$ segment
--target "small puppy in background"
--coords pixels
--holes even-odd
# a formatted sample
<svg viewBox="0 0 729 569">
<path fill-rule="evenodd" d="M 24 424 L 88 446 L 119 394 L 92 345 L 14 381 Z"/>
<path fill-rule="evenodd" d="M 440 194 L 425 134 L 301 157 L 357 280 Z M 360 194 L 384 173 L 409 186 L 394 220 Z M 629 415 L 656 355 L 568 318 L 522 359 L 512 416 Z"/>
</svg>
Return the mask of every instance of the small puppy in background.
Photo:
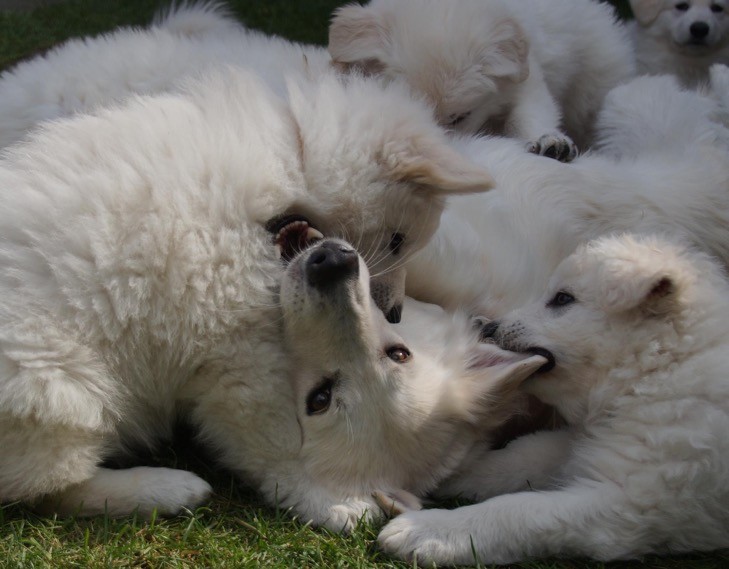
<svg viewBox="0 0 729 569">
<path fill-rule="evenodd" d="M 710 66 L 715 63 L 729 64 L 729 15 L 725 14 L 729 6 L 727 0 L 629 0 L 635 19 L 629 26 L 634 45 L 638 72 L 645 74 L 675 74 L 686 87 L 694 87 L 706 81 Z"/>
<path fill-rule="evenodd" d="M 658 237 L 609 236 L 582 246 L 559 266 L 541 299 L 491 323 L 489 333 L 502 348 L 544 355 L 550 363 L 521 385 L 526 391 L 557 407 L 570 426 L 567 431 L 538 433 L 518 440 L 470 468 L 463 487 L 482 499 L 501 492 L 515 492 L 515 481 L 544 491 L 519 491 L 453 510 L 411 511 L 391 521 L 378 537 L 386 552 L 424 564 L 512 563 L 535 557 L 584 556 L 602 560 L 631 558 L 648 554 L 714 550 L 729 547 L 729 491 L 725 482 L 729 466 L 729 376 L 726 372 L 729 344 L 729 288 L 722 270 L 709 256 Z"/>
<path fill-rule="evenodd" d="M 627 32 L 617 21 L 610 5 L 585 0 L 519 0 L 462 0 L 458 2 L 443 2 L 435 0 L 374 0 L 365 6 L 351 4 L 336 10 L 330 27 L 329 50 L 335 63 L 344 68 L 356 68 L 391 79 L 402 78 L 417 92 L 424 94 L 434 106 L 439 123 L 462 132 L 503 134 L 525 140 L 530 151 L 565 161 L 571 161 L 577 154 L 575 143 L 583 150 L 592 143 L 594 121 L 606 92 L 634 74 L 634 64 Z"/>
</svg>

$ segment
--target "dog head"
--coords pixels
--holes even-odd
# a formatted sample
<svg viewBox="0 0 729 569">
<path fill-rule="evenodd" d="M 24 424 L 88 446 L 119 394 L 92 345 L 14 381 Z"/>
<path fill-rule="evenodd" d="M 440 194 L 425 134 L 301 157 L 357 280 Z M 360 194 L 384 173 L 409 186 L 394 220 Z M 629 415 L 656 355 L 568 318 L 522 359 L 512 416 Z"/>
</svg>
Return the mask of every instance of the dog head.
<svg viewBox="0 0 729 569">
<path fill-rule="evenodd" d="M 528 42 L 523 31 L 507 10 L 504 3 L 466 0 L 456 3 L 433 0 L 374 0 L 366 6 L 351 4 L 336 10 L 330 27 L 329 50 L 335 64 L 344 69 L 358 69 L 390 79 L 403 79 L 416 92 L 426 96 L 435 109 L 437 119 L 441 125 L 463 132 L 476 133 L 483 129 L 488 119 L 504 113 L 513 98 L 509 89 L 528 77 Z"/>
<path fill-rule="evenodd" d="M 729 42 L 729 15 L 725 14 L 729 7 L 726 0 L 630 0 L 631 8 L 638 23 L 652 34 L 665 35 L 670 41 L 673 47 L 686 54 L 704 55 L 720 49 Z"/>
<path fill-rule="evenodd" d="M 297 490 L 278 481 L 278 501 L 315 522 L 336 530 L 350 529 L 362 515 L 377 519 L 380 511 L 371 497 L 375 491 L 402 495 L 400 491 L 422 496 L 453 470 L 474 442 L 506 419 L 509 396 L 527 376 L 546 362 L 542 357 L 509 352 L 479 341 L 477 330 L 464 314 L 449 315 L 437 306 L 409 303 L 404 321 L 391 326 L 370 300 L 368 267 L 348 242 L 325 238 L 296 257 L 289 265 L 281 289 L 285 336 L 293 361 L 293 390 L 301 442 L 300 450 L 286 478 L 310 481 Z"/>
<path fill-rule="evenodd" d="M 524 385 L 525 389 L 557 408 L 570 423 L 583 422 L 590 409 L 624 392 L 646 375 L 669 368 L 697 346 L 690 334 L 698 334 L 696 326 L 705 324 L 708 313 L 725 304 L 719 293 L 727 288 L 716 266 L 699 254 L 657 239 L 623 236 L 602 238 L 581 247 L 556 269 L 546 293 L 541 300 L 508 314 L 487 331 L 503 348 L 544 355 L 550 362 Z"/>
<path fill-rule="evenodd" d="M 426 244 L 437 228 L 446 196 L 484 191 L 494 184 L 488 173 L 454 151 L 444 133 L 434 122 L 429 108 L 421 102 L 414 100 L 407 90 L 397 85 L 383 87 L 366 78 L 329 76 L 316 81 L 290 83 L 290 103 L 299 131 L 303 170 L 307 190 L 289 207 L 289 213 L 300 214 L 323 234 L 347 239 L 363 254 L 373 280 L 371 292 L 376 303 L 392 322 L 397 322 L 404 295 L 404 262 Z"/>
</svg>

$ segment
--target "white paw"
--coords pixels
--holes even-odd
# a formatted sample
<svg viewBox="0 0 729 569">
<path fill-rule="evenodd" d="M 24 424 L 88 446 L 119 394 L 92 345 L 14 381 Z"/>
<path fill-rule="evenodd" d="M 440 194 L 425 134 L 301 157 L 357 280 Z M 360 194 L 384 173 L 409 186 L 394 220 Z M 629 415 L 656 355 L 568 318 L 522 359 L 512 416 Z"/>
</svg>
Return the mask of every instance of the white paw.
<svg viewBox="0 0 729 569">
<path fill-rule="evenodd" d="M 445 510 L 424 510 L 408 512 L 390 521 L 381 531 L 378 537 L 379 546 L 389 555 L 411 562 L 416 561 L 420 566 L 466 564 L 475 562 L 471 552 L 469 535 L 457 531 L 450 522 L 449 512 Z"/>
<path fill-rule="evenodd" d="M 577 148 L 573 141 L 566 135 L 558 133 L 547 134 L 540 136 L 538 140 L 527 143 L 527 150 L 531 153 L 555 159 L 561 162 L 571 162 L 578 156 Z"/>
<path fill-rule="evenodd" d="M 155 509 L 159 515 L 168 516 L 177 515 L 186 509 L 191 510 L 208 500 L 212 492 L 211 486 L 193 473 L 185 471 L 165 468 L 138 467 L 135 468 L 115 470 L 99 468 L 92 478 L 69 488 L 56 495 L 49 496 L 37 507 L 42 511 L 70 515 L 90 516 L 107 514 L 112 517 L 126 516 L 135 512 L 144 517 L 150 517 Z"/>
<path fill-rule="evenodd" d="M 332 531 L 340 533 L 351 533 L 358 525 L 361 521 L 375 521 L 383 518 L 383 513 L 374 501 L 369 501 L 357 499 L 353 499 L 343 503 L 332 506 L 329 510 L 327 518 L 321 525 Z"/>
</svg>

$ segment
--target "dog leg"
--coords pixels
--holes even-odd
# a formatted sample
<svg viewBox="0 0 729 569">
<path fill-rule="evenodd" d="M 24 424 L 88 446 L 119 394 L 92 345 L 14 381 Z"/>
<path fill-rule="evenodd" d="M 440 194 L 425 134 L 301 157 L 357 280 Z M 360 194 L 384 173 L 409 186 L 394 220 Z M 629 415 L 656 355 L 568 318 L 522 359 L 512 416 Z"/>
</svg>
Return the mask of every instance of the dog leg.
<svg viewBox="0 0 729 569">
<path fill-rule="evenodd" d="M 70 487 L 63 491 L 46 497 L 35 506 L 43 513 L 57 513 L 61 515 L 71 515 L 90 516 L 106 514 L 112 517 L 126 516 L 136 512 L 148 519 L 155 510 L 161 515 L 168 516 L 177 515 L 186 509 L 191 510 L 210 498 L 213 489 L 209 484 L 191 472 L 166 468 L 137 467 L 123 470 L 114 470 L 99 468 L 90 479 Z"/>
<path fill-rule="evenodd" d="M 538 65 L 531 64 L 529 77 L 522 83 L 517 92 L 516 103 L 507 121 L 506 128 L 507 133 L 528 141 L 527 150 L 532 153 L 556 159 L 562 162 L 570 162 L 575 159 L 578 153 L 575 143 L 565 134 L 560 129 L 561 118 L 559 108 L 551 94 L 542 75 Z"/>
<path fill-rule="evenodd" d="M 435 495 L 439 497 L 459 497 L 475 501 L 481 501 L 503 494 L 531 490 L 547 489 L 554 481 L 554 477 L 569 456 L 571 445 L 571 437 L 565 429 L 558 431 L 542 431 L 516 439 L 504 448 L 499 450 L 485 449 L 463 465 L 457 474 L 451 477 L 439 486 Z"/>
<path fill-rule="evenodd" d="M 497 497 L 482 503 L 450 510 L 433 509 L 407 512 L 388 523 L 379 534 L 378 541 L 383 550 L 391 555 L 423 565 L 467 565 L 479 563 L 485 565 L 519 562 L 528 558 L 565 555 L 588 556 L 598 559 L 630 556 L 635 553 L 631 547 L 636 531 L 626 531 L 620 520 L 632 515 L 618 487 L 606 483 L 590 486 L 574 486 L 557 491 L 545 492 L 525 492 Z M 615 530 L 622 526 L 622 533 Z"/>
</svg>

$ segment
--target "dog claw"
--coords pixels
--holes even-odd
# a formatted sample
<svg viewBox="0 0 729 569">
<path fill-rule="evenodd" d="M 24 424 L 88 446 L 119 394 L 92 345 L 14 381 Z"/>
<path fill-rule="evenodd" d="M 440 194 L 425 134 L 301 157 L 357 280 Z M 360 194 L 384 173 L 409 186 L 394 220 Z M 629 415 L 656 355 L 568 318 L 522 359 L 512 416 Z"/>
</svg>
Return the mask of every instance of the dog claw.
<svg viewBox="0 0 729 569">
<path fill-rule="evenodd" d="M 553 134 L 551 135 L 543 135 L 537 141 L 533 141 L 527 144 L 527 148 L 528 152 L 554 159 L 565 163 L 573 161 L 578 155 L 577 147 L 569 137 L 561 134 L 557 135 Z"/>
</svg>

